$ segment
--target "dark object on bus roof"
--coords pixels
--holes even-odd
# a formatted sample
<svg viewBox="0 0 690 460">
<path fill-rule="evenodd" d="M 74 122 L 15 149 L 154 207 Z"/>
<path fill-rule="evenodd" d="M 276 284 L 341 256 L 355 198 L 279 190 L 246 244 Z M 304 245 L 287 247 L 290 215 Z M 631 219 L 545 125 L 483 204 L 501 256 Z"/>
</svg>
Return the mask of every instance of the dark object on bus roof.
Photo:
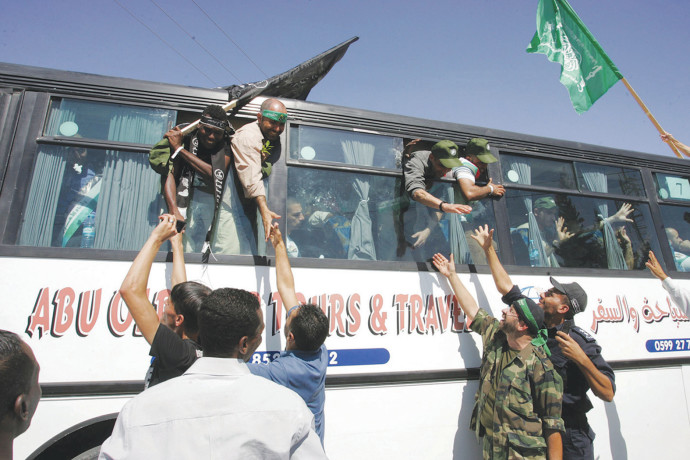
<svg viewBox="0 0 690 460">
<path fill-rule="evenodd" d="M 234 85 L 222 88 L 228 90 L 229 100 L 240 99 L 234 112 L 255 97 L 260 96 L 269 96 L 305 100 L 311 90 L 331 69 L 345 54 L 350 44 L 358 40 L 358 37 L 354 37 L 308 60 L 285 72 L 262 81 L 240 85 Z"/>
</svg>

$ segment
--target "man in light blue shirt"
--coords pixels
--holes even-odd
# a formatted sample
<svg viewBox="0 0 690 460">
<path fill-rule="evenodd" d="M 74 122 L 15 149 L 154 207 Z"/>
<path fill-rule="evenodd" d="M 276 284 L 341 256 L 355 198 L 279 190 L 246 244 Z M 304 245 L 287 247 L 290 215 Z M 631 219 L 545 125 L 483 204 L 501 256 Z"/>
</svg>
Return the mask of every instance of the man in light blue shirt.
<svg viewBox="0 0 690 460">
<path fill-rule="evenodd" d="M 280 356 L 267 365 L 263 364 L 247 363 L 252 374 L 264 377 L 295 391 L 305 402 L 314 415 L 315 429 L 323 445 L 325 426 L 324 421 L 325 381 L 328 362 L 328 353 L 324 342 L 329 332 L 328 318 L 319 307 L 311 304 L 300 305 L 297 298 L 292 274 L 285 243 L 278 228 L 278 223 L 271 228 L 270 238 L 275 250 L 277 287 L 284 305 L 291 307 L 288 311 L 284 328 L 286 340 L 285 351 L 281 352 Z"/>
</svg>

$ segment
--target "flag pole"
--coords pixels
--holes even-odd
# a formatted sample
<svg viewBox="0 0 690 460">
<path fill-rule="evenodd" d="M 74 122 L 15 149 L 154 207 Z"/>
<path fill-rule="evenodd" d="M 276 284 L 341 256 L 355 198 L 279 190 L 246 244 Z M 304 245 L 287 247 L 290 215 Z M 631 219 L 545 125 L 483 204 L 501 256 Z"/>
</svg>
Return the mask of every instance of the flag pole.
<svg viewBox="0 0 690 460">
<path fill-rule="evenodd" d="M 661 135 L 666 133 L 660 125 L 644 103 L 632 87 L 625 78 L 621 78 L 621 80 L 645 113 Z M 674 153 L 677 157 L 682 159 L 683 157 L 677 149 L 672 143 L 668 143 L 669 146 Z"/>
</svg>

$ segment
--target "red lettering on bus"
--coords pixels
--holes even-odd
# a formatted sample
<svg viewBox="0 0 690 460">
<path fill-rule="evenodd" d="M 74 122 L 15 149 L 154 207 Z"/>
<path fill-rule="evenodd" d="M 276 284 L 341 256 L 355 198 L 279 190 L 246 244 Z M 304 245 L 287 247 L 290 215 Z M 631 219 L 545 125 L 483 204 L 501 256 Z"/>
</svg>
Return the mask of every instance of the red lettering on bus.
<svg viewBox="0 0 690 460">
<path fill-rule="evenodd" d="M 62 337 L 69 329 L 74 319 L 74 311 L 72 306 L 76 298 L 74 290 L 68 286 L 57 291 L 53 302 L 55 306 L 52 320 L 51 333 L 54 337 Z"/>
<path fill-rule="evenodd" d="M 41 288 L 40 290 L 32 312 L 28 319 L 28 325 L 25 332 L 31 337 L 37 332 L 39 340 L 46 331 L 50 331 L 50 311 L 49 288 Z"/>
<path fill-rule="evenodd" d="M 426 334 L 426 329 L 424 321 L 422 318 L 424 307 L 423 301 L 420 295 L 414 294 L 410 296 L 410 317 L 409 334 L 415 331 L 420 334 Z"/>
<path fill-rule="evenodd" d="M 328 306 L 330 313 L 329 317 L 330 321 L 330 334 L 334 332 L 341 337 L 345 336 L 345 326 L 343 318 L 343 314 L 345 311 L 345 304 L 343 296 L 339 294 L 331 294 L 329 297 L 329 301 Z"/>
<path fill-rule="evenodd" d="M 394 297 L 394 303 L 393 305 L 397 312 L 397 333 L 400 334 L 405 328 L 406 321 L 405 318 L 405 314 L 408 296 L 404 294 L 396 294 Z"/>
<path fill-rule="evenodd" d="M 360 304 L 360 296 L 357 292 L 348 298 L 347 303 L 347 308 L 346 335 L 351 337 L 355 335 L 359 329 L 361 325 Z"/>
<path fill-rule="evenodd" d="M 439 332 L 440 327 L 439 318 L 439 314 L 437 306 L 434 298 L 431 294 L 426 297 L 426 315 L 425 322 L 427 331 L 432 333 Z"/>
<path fill-rule="evenodd" d="M 132 322 L 132 316 L 127 308 L 122 306 L 122 300 L 119 291 L 116 291 L 111 299 L 108 308 L 108 327 L 112 335 L 119 337 L 123 337 Z M 125 311 L 125 317 L 122 319 L 122 311 Z"/>
<path fill-rule="evenodd" d="M 101 296 L 101 289 L 93 291 L 85 291 L 80 296 L 79 303 L 77 309 L 77 321 L 76 326 L 77 334 L 82 337 L 86 337 L 91 331 L 96 324 L 100 308 Z"/>
</svg>

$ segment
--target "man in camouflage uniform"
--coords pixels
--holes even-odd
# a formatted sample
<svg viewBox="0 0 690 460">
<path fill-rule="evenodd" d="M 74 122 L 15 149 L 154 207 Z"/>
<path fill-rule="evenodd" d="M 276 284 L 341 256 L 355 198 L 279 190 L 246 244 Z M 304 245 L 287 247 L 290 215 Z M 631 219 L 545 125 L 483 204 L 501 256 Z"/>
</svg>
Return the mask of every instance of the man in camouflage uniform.
<svg viewBox="0 0 690 460">
<path fill-rule="evenodd" d="M 563 458 L 567 460 L 594 460 L 593 440 L 595 435 L 588 422 L 587 413 L 593 406 L 587 394 L 590 388 L 594 395 L 606 402 L 612 401 L 615 394 L 615 378 L 614 371 L 601 354 L 601 346 L 584 330 L 574 325 L 574 315 L 585 310 L 588 296 L 578 283 L 560 283 L 551 277 L 550 282 L 554 287 L 540 294 L 539 307 L 543 310 L 545 325 L 548 329 L 547 345 L 552 352 L 550 359 L 563 380 L 564 386 L 562 412 L 565 428 L 565 434 L 563 438 Z M 476 230 L 473 236 L 483 246 L 498 291 L 503 295 L 504 301 L 512 302 L 525 297 L 518 286 L 514 284 L 500 262 L 494 249 L 490 246 L 493 230 L 489 231 L 486 226 Z"/>
<path fill-rule="evenodd" d="M 479 308 L 475 300 L 457 276 L 453 256 L 448 261 L 441 253 L 433 256 L 433 264 L 449 281 L 457 299 L 466 316 L 472 330 L 482 335 L 483 351 L 480 373 L 480 386 L 476 395 L 470 426 L 478 436 L 483 438 L 483 459 L 512 459 L 516 458 L 562 460 L 562 442 L 561 433 L 564 429 L 561 411 L 563 383 L 548 357 L 543 311 L 530 299 L 520 298 L 503 309 L 501 322 L 492 317 L 484 310 Z"/>
</svg>

